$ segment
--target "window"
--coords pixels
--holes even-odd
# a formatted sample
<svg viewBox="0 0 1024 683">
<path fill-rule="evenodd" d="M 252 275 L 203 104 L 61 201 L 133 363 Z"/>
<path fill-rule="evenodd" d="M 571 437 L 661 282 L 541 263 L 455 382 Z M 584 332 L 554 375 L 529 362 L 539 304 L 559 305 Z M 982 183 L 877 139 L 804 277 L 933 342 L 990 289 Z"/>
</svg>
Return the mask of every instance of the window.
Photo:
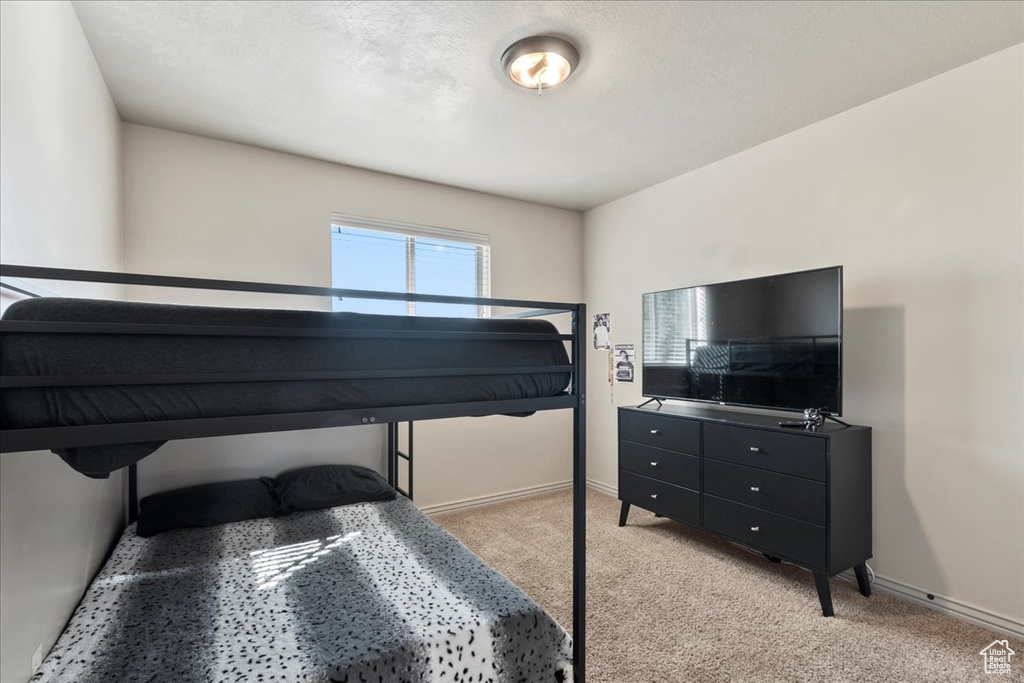
<svg viewBox="0 0 1024 683">
<path fill-rule="evenodd" d="M 341 216 L 335 216 L 331 229 L 332 287 L 341 288 L 476 297 L 490 297 L 489 236 L 480 234 Z M 335 298 L 332 310 L 384 314 L 462 317 L 485 317 L 490 315 L 490 307 L 481 306 Z"/>
</svg>

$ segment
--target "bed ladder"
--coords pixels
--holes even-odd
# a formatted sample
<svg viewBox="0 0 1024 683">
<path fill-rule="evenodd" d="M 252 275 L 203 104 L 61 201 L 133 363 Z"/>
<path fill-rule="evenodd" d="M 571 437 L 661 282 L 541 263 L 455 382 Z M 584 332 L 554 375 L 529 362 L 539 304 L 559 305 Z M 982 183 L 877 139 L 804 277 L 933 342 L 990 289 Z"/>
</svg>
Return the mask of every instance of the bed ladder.
<svg viewBox="0 0 1024 683">
<path fill-rule="evenodd" d="M 388 423 L 387 472 L 388 483 L 409 500 L 413 500 L 414 483 L 413 468 L 413 421 L 408 421 L 408 452 L 401 451 L 399 447 L 399 433 L 400 423 L 396 422 Z M 399 483 L 400 475 L 399 459 L 404 459 L 407 463 L 407 476 L 408 490 L 402 489 Z"/>
</svg>

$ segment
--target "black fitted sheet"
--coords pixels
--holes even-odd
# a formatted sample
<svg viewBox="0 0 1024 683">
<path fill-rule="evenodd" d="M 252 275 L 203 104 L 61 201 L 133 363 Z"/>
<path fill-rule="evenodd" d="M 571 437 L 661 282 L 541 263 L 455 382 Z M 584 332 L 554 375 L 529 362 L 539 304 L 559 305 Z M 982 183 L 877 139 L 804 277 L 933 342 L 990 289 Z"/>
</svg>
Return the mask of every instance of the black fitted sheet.
<svg viewBox="0 0 1024 683">
<path fill-rule="evenodd" d="M 570 364 L 565 346 L 560 340 L 438 340 L 387 338 L 232 337 L 220 336 L 5 333 L 0 351 L 0 371 L 4 376 L 205 373 L 538 367 Z M 331 380 L 13 389 L 0 392 L 0 426 L 13 429 L 355 409 L 360 408 L 549 397 L 564 393 L 570 380 L 569 372 L 389 379 Z M 556 328 L 548 321 L 525 319 L 425 318 L 326 312 L 209 307 L 59 298 L 37 298 L 13 303 L 4 314 L 5 320 L 393 330 L 556 333 Z M 102 477 L 153 452 L 162 442 L 55 450 L 84 475 Z"/>
</svg>

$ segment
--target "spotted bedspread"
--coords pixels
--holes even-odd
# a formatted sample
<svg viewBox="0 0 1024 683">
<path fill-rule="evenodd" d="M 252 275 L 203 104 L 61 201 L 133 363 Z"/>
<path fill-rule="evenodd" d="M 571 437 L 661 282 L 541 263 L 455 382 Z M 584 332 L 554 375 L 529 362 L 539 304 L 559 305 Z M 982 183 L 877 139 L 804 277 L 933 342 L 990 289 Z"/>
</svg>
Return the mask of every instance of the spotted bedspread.
<svg viewBox="0 0 1024 683">
<path fill-rule="evenodd" d="M 223 681 L 454 682 L 555 681 L 571 679 L 571 642 L 565 631 L 530 598 L 401 497 L 395 501 L 362 504 L 202 529 L 174 531 L 143 540 L 130 525 L 33 681 L 111 682 L 116 681 Z"/>
</svg>

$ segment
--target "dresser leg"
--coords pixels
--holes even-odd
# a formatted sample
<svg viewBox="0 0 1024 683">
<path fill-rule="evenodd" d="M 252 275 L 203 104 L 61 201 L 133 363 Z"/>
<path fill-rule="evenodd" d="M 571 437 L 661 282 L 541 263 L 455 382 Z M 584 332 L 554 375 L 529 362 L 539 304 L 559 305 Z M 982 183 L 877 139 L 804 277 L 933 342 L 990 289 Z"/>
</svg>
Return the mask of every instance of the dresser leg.
<svg viewBox="0 0 1024 683">
<path fill-rule="evenodd" d="M 630 504 L 623 501 L 621 504 L 619 522 L 618 526 L 621 527 L 625 526 L 630 508 Z"/>
<path fill-rule="evenodd" d="M 865 563 L 861 563 L 854 566 L 854 570 L 860 592 L 864 597 L 871 597 L 871 589 L 868 577 Z"/>
<path fill-rule="evenodd" d="M 823 616 L 828 617 L 834 616 L 832 601 L 828 576 L 823 572 L 818 572 L 814 571 L 813 575 L 818 595 L 822 610 Z"/>
</svg>

